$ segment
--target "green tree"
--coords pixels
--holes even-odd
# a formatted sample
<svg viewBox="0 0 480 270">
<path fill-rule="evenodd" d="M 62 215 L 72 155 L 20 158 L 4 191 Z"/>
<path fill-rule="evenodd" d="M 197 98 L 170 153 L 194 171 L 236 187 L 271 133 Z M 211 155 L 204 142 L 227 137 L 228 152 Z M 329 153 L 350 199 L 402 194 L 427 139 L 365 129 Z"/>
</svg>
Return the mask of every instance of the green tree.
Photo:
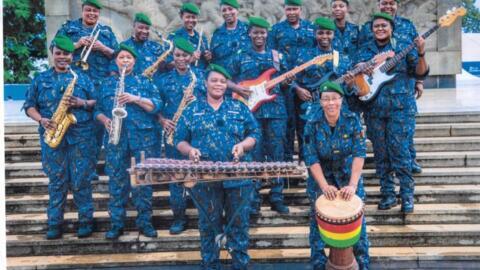
<svg viewBox="0 0 480 270">
<path fill-rule="evenodd" d="M 3 7 L 4 46 L 4 79 L 5 83 L 27 83 L 31 80 L 29 76 L 31 73 L 37 71 L 37 67 L 32 64 L 39 59 L 47 58 L 45 21 L 44 0 L 3 0 Z"/>
<path fill-rule="evenodd" d="M 468 33 L 480 33 L 480 11 L 475 5 L 476 0 L 463 0 L 463 5 L 467 10 L 467 14 L 463 17 L 462 22 L 463 32 Z"/>
</svg>

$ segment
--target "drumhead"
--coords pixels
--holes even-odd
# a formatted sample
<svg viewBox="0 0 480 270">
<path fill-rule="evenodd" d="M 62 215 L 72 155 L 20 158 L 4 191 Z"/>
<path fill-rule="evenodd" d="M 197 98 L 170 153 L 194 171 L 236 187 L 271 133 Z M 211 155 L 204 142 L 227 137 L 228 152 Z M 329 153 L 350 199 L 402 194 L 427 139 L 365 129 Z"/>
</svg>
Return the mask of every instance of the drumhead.
<svg viewBox="0 0 480 270">
<path fill-rule="evenodd" d="M 325 195 L 321 195 L 317 200 L 315 204 L 317 214 L 321 217 L 333 220 L 340 220 L 352 218 L 356 217 L 363 209 L 363 201 L 355 194 L 350 201 L 345 201 L 339 196 L 336 197 L 336 199 L 331 201 L 326 198 Z"/>
</svg>

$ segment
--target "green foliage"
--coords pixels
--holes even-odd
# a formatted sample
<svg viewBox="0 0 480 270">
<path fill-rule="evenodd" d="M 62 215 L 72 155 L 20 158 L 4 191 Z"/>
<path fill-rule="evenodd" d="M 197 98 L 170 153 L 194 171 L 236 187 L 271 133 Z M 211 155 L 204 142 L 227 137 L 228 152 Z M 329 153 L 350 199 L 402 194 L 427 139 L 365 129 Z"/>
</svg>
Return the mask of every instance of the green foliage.
<svg viewBox="0 0 480 270">
<path fill-rule="evenodd" d="M 463 5 L 467 10 L 467 14 L 463 18 L 462 22 L 463 32 L 468 33 L 480 33 L 480 11 L 475 5 L 476 0 L 463 0 Z"/>
<path fill-rule="evenodd" d="M 47 58 L 45 21 L 44 0 L 3 0 L 3 7 L 4 46 L 4 79 L 5 83 L 28 83 L 32 79 L 28 76 L 39 69 L 32 64 L 37 60 Z"/>
</svg>

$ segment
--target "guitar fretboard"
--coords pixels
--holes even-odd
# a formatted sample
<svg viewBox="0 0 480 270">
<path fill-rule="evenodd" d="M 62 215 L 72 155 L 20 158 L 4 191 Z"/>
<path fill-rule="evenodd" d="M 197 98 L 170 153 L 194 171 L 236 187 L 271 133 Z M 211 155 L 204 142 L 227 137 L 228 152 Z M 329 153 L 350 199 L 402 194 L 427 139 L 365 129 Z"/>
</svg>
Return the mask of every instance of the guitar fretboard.
<svg viewBox="0 0 480 270">
<path fill-rule="evenodd" d="M 289 71 L 267 82 L 266 87 L 266 89 L 269 89 L 282 82 L 289 76 L 293 76 L 309 67 L 310 66 L 318 62 L 318 63 L 322 63 L 321 58 L 324 58 L 324 62 L 325 61 L 332 58 L 332 54 L 326 54 L 324 55 L 320 55 L 305 63 L 296 67 Z"/>
<path fill-rule="evenodd" d="M 411 44 L 399 53 L 397 54 L 380 68 L 381 71 L 385 73 L 392 68 L 398 64 L 411 50 L 415 48 L 416 44 L 415 43 L 411 43 Z M 423 40 L 424 39 L 428 38 L 431 34 L 438 30 L 440 26 L 436 25 L 422 35 Z"/>
</svg>

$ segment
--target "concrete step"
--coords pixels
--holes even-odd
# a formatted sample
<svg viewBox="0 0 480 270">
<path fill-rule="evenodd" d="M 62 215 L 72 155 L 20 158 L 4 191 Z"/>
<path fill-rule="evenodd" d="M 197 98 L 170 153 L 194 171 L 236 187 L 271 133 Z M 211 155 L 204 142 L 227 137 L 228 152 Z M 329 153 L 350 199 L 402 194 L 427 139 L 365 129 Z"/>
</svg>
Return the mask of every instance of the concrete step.
<svg viewBox="0 0 480 270">
<path fill-rule="evenodd" d="M 27 122 L 9 123 L 5 123 L 4 126 L 4 133 L 5 135 L 16 134 L 37 134 L 38 136 L 38 124 L 32 121 L 32 122 L 25 123 Z"/>
<path fill-rule="evenodd" d="M 63 239 L 53 240 L 45 240 L 43 235 L 6 235 L 7 249 L 7 256 L 35 256 L 97 254 L 144 252 L 187 251 L 198 250 L 200 243 L 198 230 L 187 230 L 182 234 L 173 236 L 166 230 L 158 230 L 159 238 L 147 238 L 135 231 L 128 231 L 116 241 L 105 240 L 103 232 L 94 233 L 91 237 L 84 239 L 78 239 L 75 234 L 64 234 Z M 412 246 L 419 247 L 448 246 L 475 246 L 480 244 L 480 237 L 479 224 L 469 224 L 429 225 L 367 225 L 370 243 L 372 247 L 408 247 Z M 294 226 L 292 227 L 262 227 L 250 229 L 250 248 L 304 248 L 309 247 L 308 237 L 309 231 L 309 226 Z"/>
<path fill-rule="evenodd" d="M 400 205 L 388 211 L 379 211 L 376 205 L 367 205 L 365 214 L 368 225 L 397 225 L 420 224 L 480 224 L 480 203 L 472 203 L 468 204 L 456 203 L 451 204 L 416 204 L 414 213 L 406 215 L 400 212 Z M 304 226 L 308 226 L 309 220 L 310 206 L 291 206 L 289 215 L 280 215 L 272 210 L 268 207 L 262 207 L 259 217 L 251 217 L 250 227 L 274 226 L 272 227 Z M 7 234 L 45 234 L 48 228 L 47 221 L 47 217 L 45 213 L 33 213 L 29 214 L 11 214 L 7 215 L 6 222 Z M 171 210 L 161 209 L 153 211 L 152 221 L 156 229 L 167 230 L 173 220 L 173 215 Z M 96 231 L 107 231 L 110 227 L 110 219 L 107 211 L 96 211 L 94 214 L 96 226 Z M 66 212 L 64 219 L 64 232 L 75 233 L 78 225 L 78 216 L 76 212 Z M 187 214 L 189 219 L 188 228 L 193 229 L 198 228 L 198 211 L 195 209 L 188 209 Z M 136 211 L 127 211 L 126 230 L 135 230 L 136 226 L 135 223 Z"/>
<path fill-rule="evenodd" d="M 417 185 L 415 193 L 415 202 L 420 203 L 476 203 L 480 202 L 480 185 Z M 7 214 L 20 213 L 44 213 L 48 204 L 49 195 L 39 194 L 41 195 L 8 195 L 5 199 Z M 284 190 L 285 201 L 287 205 L 305 206 L 309 204 L 306 194 L 305 188 L 291 188 Z M 154 209 L 164 209 L 169 207 L 168 199 L 169 195 L 169 191 L 156 191 L 153 195 L 152 205 Z M 93 193 L 95 210 L 99 211 L 106 210 L 109 198 L 109 193 Z M 381 196 L 378 186 L 366 187 L 367 197 L 366 204 L 374 204 L 380 202 Z M 65 211 L 74 211 L 73 197 L 70 193 L 67 197 L 67 202 Z M 262 189 L 261 192 L 263 201 L 266 207 L 268 203 L 268 193 L 269 189 Z M 194 207 L 191 203 L 189 207 Z M 132 209 L 130 205 L 129 209 Z"/>
<path fill-rule="evenodd" d="M 480 136 L 465 136 L 463 137 L 441 137 L 419 138 L 415 138 L 414 140 L 416 152 L 429 152 L 452 151 L 480 151 Z M 372 153 L 372 143 L 367 139 L 367 151 Z"/>
<path fill-rule="evenodd" d="M 46 176 L 43 170 L 42 165 L 40 161 L 35 161 L 33 162 L 21 162 L 5 163 L 5 175 L 6 179 L 19 178 L 28 178 L 32 177 L 36 178 L 40 177 L 44 177 Z M 106 161 L 100 160 L 97 165 L 97 172 L 103 174 L 104 166 Z"/>
<path fill-rule="evenodd" d="M 445 168 L 424 168 L 422 173 L 414 175 L 415 180 L 417 184 L 426 185 L 459 185 L 464 184 L 469 185 L 476 184 L 480 184 L 480 167 L 447 167 Z M 38 177 L 36 178 L 18 178 L 6 179 L 5 184 L 5 191 L 7 195 L 19 195 L 23 194 L 27 195 L 38 194 L 48 194 L 48 178 L 44 177 Z M 363 169 L 364 185 L 367 186 L 378 186 L 379 183 L 377 178 L 373 169 Z M 100 181 L 96 181 L 92 183 L 94 192 L 104 193 L 108 192 L 108 177 L 104 175 L 100 176 Z M 294 180 L 287 182 L 286 186 L 294 187 L 305 186 L 305 180 L 300 180 L 297 185 Z M 167 185 L 156 185 L 152 187 L 157 191 L 168 189 Z"/>
<path fill-rule="evenodd" d="M 201 260 L 199 251 L 165 251 L 167 252 L 131 253 L 119 254 L 115 252 L 108 254 L 102 254 L 49 256 L 7 257 L 7 266 L 9 270 L 60 269 L 92 269 L 107 267 L 114 267 L 118 268 L 133 267 L 130 269 L 144 269 L 141 267 L 154 267 L 150 269 L 201 269 L 198 265 Z M 480 262 L 480 246 L 465 246 L 457 247 L 443 246 L 441 247 L 374 247 L 369 250 L 372 270 L 379 269 L 477 269 Z M 291 248 L 289 249 L 250 249 L 248 252 L 251 258 L 251 269 L 255 270 L 264 269 L 271 269 L 298 270 L 309 269 L 307 264 L 310 256 L 310 248 Z M 220 258 L 226 263 L 231 261 L 231 256 L 223 249 Z M 282 263 L 281 266 L 267 268 L 266 263 Z M 284 263 L 297 263 L 290 268 Z"/>
<path fill-rule="evenodd" d="M 465 123 L 480 122 L 480 112 L 433 112 L 431 113 L 421 113 L 416 116 L 416 124 L 435 123 Z"/>
</svg>

